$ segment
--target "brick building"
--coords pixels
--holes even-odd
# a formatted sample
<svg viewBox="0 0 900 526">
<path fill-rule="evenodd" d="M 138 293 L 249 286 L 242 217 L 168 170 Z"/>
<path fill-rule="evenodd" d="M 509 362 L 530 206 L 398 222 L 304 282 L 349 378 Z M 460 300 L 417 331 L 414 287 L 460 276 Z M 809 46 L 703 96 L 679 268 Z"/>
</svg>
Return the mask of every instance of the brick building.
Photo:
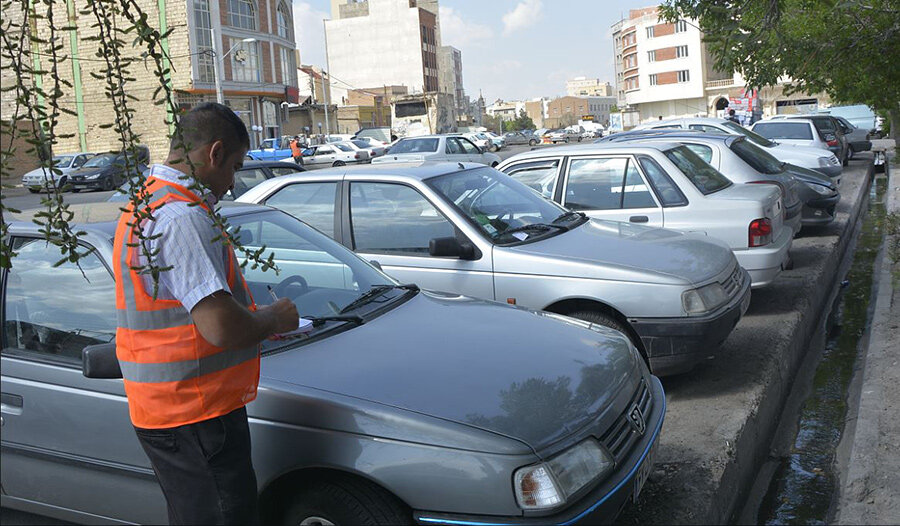
<svg viewBox="0 0 900 526">
<path fill-rule="evenodd" d="M 607 125 L 609 118 L 609 110 L 616 102 L 615 97 L 585 97 L 565 96 L 550 101 L 547 105 L 547 116 L 543 121 L 543 127 L 558 128 L 576 124 L 580 121 L 589 121 Z"/>
<path fill-rule="evenodd" d="M 225 101 L 251 129 L 256 126 L 259 131 L 251 132 L 252 146 L 267 137 L 276 137 L 282 134 L 282 103 L 297 100 L 297 75 L 292 14 L 288 0 L 191 0 L 187 2 L 138 0 L 138 4 L 149 17 L 149 23 L 164 33 L 171 28 L 172 32 L 162 43 L 169 53 L 171 73 L 166 78 L 179 106 L 186 109 L 200 102 L 216 100 L 215 69 L 218 65 Z M 88 6 L 88 0 L 74 0 L 51 14 L 58 32 L 55 39 L 66 59 L 59 62 L 57 74 L 60 80 L 72 85 L 63 89 L 60 105 L 73 113 L 60 115 L 56 135 L 71 135 L 59 138 L 54 154 L 76 151 L 105 151 L 119 149 L 118 136 L 113 129 L 103 126 L 115 122 L 113 104 L 105 95 L 106 78 L 96 79 L 106 63 L 98 52 L 99 42 L 89 39 L 95 35 L 93 16 L 82 13 Z M 132 120 L 132 129 L 150 149 L 153 162 L 163 159 L 168 150 L 167 106 L 153 104 L 153 95 L 161 83 L 153 72 L 152 61 L 140 61 L 131 65 L 125 91 L 136 100 L 128 102 L 136 111 Z M 4 92 L 0 101 L 4 117 L 10 115 L 15 93 Z M 43 68 L 50 50 L 36 45 L 34 60 Z M 39 38 L 50 38 L 50 23 L 39 19 L 36 28 Z M 130 35 L 123 51 L 137 58 L 144 49 L 130 46 Z M 23 15 L 12 10 L 3 17 L 21 20 Z M 35 80 L 47 85 L 53 78 L 46 74 Z M 4 75 L 11 69 L 4 61 Z M 213 38 L 217 38 L 218 46 L 212 46 Z M 225 57 L 217 62 L 216 55 Z"/>
</svg>

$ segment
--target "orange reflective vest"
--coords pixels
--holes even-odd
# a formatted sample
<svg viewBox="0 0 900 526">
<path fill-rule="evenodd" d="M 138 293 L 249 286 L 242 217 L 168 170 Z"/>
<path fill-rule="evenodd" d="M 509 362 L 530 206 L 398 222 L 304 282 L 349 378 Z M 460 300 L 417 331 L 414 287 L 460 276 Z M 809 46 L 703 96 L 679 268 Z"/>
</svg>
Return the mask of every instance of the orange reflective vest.
<svg viewBox="0 0 900 526">
<path fill-rule="evenodd" d="M 203 337 L 193 322 L 190 314 L 178 300 L 155 299 L 145 291 L 141 275 L 132 269 L 134 233 L 130 225 L 134 220 L 130 203 L 118 222 L 114 243 L 117 317 L 116 349 L 123 376 L 132 424 L 144 428 L 169 428 L 210 419 L 228 413 L 245 405 L 256 397 L 259 375 L 259 348 L 230 349 L 214 346 Z M 151 210 L 169 201 L 199 202 L 208 211 L 208 206 L 194 193 L 183 186 L 156 178 L 151 175 L 147 180 L 143 191 L 150 193 Z M 254 311 L 256 307 L 232 250 L 228 250 L 227 281 L 235 300 Z M 176 267 L 168 272 L 180 271 Z"/>
</svg>

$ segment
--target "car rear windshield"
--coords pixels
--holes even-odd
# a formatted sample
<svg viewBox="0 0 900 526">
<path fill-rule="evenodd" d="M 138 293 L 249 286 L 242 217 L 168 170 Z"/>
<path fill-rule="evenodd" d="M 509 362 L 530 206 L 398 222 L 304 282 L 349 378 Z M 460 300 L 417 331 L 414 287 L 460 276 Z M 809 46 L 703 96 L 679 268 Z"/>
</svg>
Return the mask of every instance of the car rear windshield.
<svg viewBox="0 0 900 526">
<path fill-rule="evenodd" d="M 772 141 L 761 135 L 738 124 L 731 121 L 722 122 L 722 126 L 726 128 L 735 134 L 740 134 L 745 136 L 755 143 L 761 146 L 768 147 L 774 146 L 773 145 Z"/>
<path fill-rule="evenodd" d="M 770 175 L 781 174 L 784 170 L 783 163 L 778 160 L 762 149 L 744 140 L 736 140 L 731 144 L 730 149 L 755 170 L 761 173 Z"/>
<path fill-rule="evenodd" d="M 352 152 L 353 150 L 349 145 L 337 143 L 333 145 L 344 152 Z"/>
<path fill-rule="evenodd" d="M 834 133 L 836 129 L 835 123 L 833 119 L 829 117 L 811 118 L 817 130 L 821 133 Z"/>
<path fill-rule="evenodd" d="M 390 151 L 391 154 L 406 153 L 432 153 L 437 151 L 439 139 L 435 138 L 425 138 L 421 139 L 402 139 L 393 146 Z"/>
<path fill-rule="evenodd" d="M 361 140 L 353 140 L 352 143 L 358 147 L 363 148 L 369 148 L 369 144 L 365 141 Z"/>
<path fill-rule="evenodd" d="M 754 130 L 771 139 L 785 139 L 814 140 L 810 126 L 805 122 L 768 122 L 766 123 L 758 123 L 754 126 Z"/>
<path fill-rule="evenodd" d="M 728 187 L 732 182 L 685 146 L 679 146 L 664 152 L 666 156 L 691 182 L 702 194 L 708 195 Z"/>
</svg>

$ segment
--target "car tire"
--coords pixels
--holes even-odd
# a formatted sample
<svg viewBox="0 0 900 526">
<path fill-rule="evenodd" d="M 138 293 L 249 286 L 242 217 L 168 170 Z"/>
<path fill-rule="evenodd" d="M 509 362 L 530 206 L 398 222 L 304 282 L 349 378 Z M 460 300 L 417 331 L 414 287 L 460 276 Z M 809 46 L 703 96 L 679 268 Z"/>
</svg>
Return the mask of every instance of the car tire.
<svg viewBox="0 0 900 526">
<path fill-rule="evenodd" d="M 569 143 L 569 139 L 568 137 L 564 139 L 565 144 L 566 143 Z"/>
<path fill-rule="evenodd" d="M 497 152 L 500 148 L 496 145 L 492 145 L 490 151 L 493 152 Z"/>
<path fill-rule="evenodd" d="M 67 177 L 63 177 L 62 176 L 58 182 L 58 187 L 60 192 L 63 192 L 68 182 Z"/>
<path fill-rule="evenodd" d="M 72 191 L 74 193 L 79 193 L 80 191 L 80 189 L 78 188 L 73 188 Z"/>
<path fill-rule="evenodd" d="M 391 525 L 412 524 L 412 515 L 399 500 L 387 491 L 371 483 L 347 477 L 337 477 L 312 481 L 302 486 L 287 506 L 283 519 L 283 524 L 296 525 Z"/>
<path fill-rule="evenodd" d="M 40 191 L 39 189 L 29 188 L 28 189 L 30 193 L 38 193 Z"/>
<path fill-rule="evenodd" d="M 582 138 L 580 137 L 578 137 L 577 142 L 581 142 L 582 140 Z"/>
<path fill-rule="evenodd" d="M 528 142 L 529 146 L 535 146 L 539 143 L 535 140 L 533 139 Z"/>
<path fill-rule="evenodd" d="M 338 167 L 345 166 L 346 163 L 342 161 L 335 161 L 332 165 L 332 167 Z"/>
<path fill-rule="evenodd" d="M 842 162 L 842 166 L 846 167 L 847 166 L 849 165 L 849 153 L 845 152 Z"/>
<path fill-rule="evenodd" d="M 582 310 L 566 314 L 571 317 L 617 330 L 626 336 L 640 353 L 649 369 L 649 361 L 644 351 L 640 341 L 635 341 L 636 337 L 626 325 L 617 319 L 606 313 L 594 310 Z"/>
</svg>

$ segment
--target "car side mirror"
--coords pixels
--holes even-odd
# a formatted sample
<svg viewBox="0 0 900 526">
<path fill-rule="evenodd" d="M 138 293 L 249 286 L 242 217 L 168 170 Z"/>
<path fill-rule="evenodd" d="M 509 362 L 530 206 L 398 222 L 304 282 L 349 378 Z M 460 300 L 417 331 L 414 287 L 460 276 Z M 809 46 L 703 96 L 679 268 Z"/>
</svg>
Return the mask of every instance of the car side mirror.
<svg viewBox="0 0 900 526">
<path fill-rule="evenodd" d="M 470 260 L 475 259 L 475 247 L 469 243 L 460 243 L 456 237 L 450 236 L 451 237 L 432 238 L 429 243 L 429 252 L 431 256 L 440 257 L 458 257 L 459 259 Z"/>
<path fill-rule="evenodd" d="M 113 379 L 122 378 L 122 374 L 116 354 L 116 347 L 115 343 L 107 343 L 87 346 L 82 350 L 82 371 L 84 376 L 88 378 Z"/>
<path fill-rule="evenodd" d="M 370 260 L 369 262 L 372 266 L 376 268 L 380 271 L 383 271 L 382 266 L 381 266 L 379 261 L 375 260 Z"/>
</svg>

